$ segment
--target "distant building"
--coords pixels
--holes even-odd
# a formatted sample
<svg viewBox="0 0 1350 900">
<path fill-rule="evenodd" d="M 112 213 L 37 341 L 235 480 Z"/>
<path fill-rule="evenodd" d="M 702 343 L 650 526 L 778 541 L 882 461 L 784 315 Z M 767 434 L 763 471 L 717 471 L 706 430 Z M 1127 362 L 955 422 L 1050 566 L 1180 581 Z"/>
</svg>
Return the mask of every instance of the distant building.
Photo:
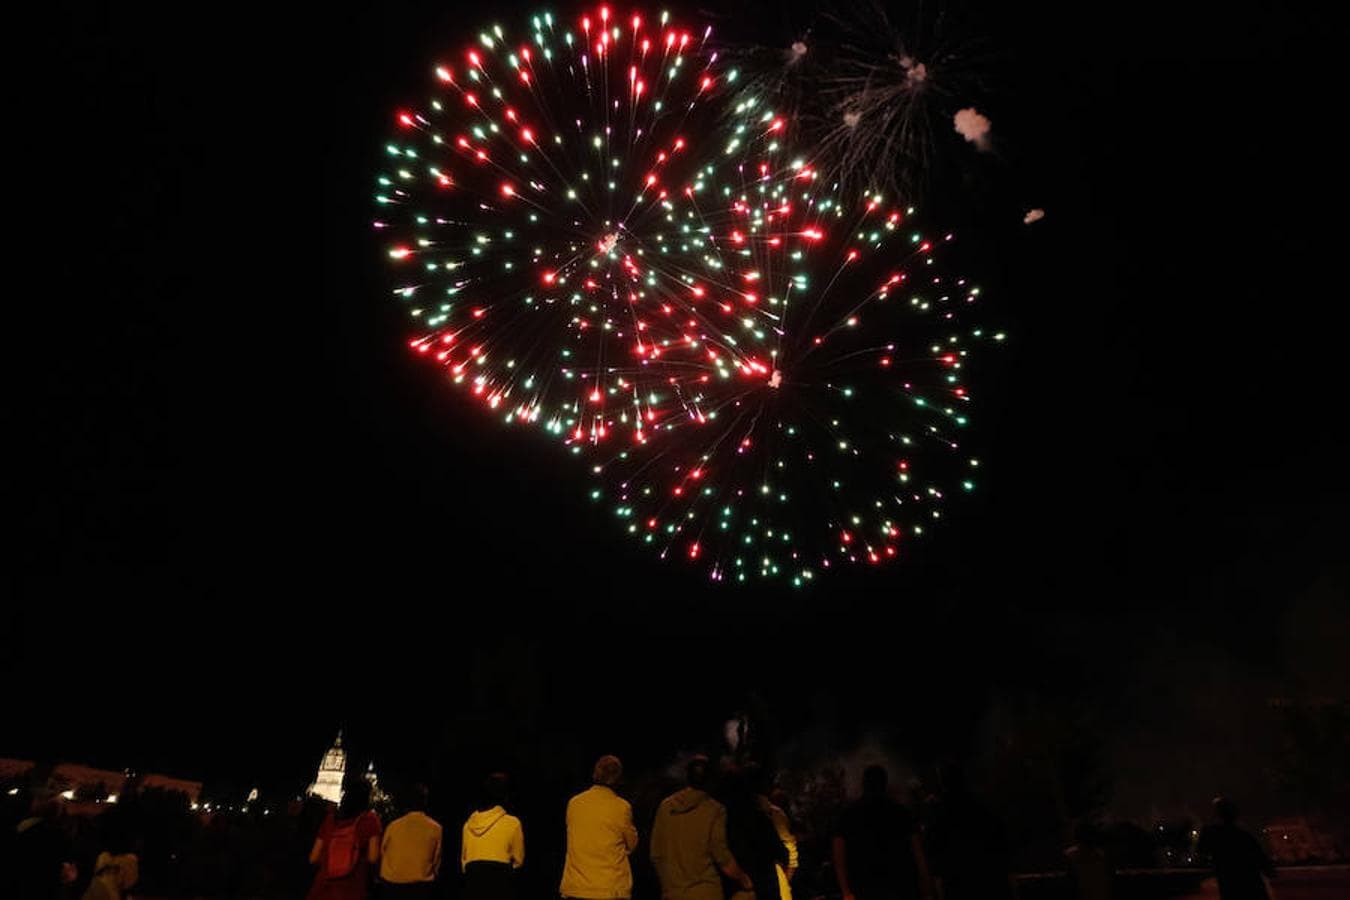
<svg viewBox="0 0 1350 900">
<path fill-rule="evenodd" d="M 190 802 L 197 802 L 202 788 L 201 782 L 152 773 L 137 776 L 128 771 L 106 770 L 84 765 L 64 762 L 52 766 L 42 785 L 67 800 L 86 799 L 98 802 L 115 802 L 128 790 L 140 791 L 151 788 L 180 792 L 187 796 Z M 0 759 L 0 780 L 32 779 L 36 763 L 24 760 Z"/>
<path fill-rule="evenodd" d="M 8 780 L 27 775 L 35 766 L 35 761 L 4 758 L 0 758 L 0 780 Z"/>
<path fill-rule="evenodd" d="M 191 803 L 195 803 L 199 800 L 202 789 L 202 782 L 192 781 L 154 773 L 147 773 L 139 777 L 139 788 L 143 790 L 153 788 L 177 792 L 185 794 Z"/>
<path fill-rule="evenodd" d="M 53 767 L 48 782 L 49 786 L 71 799 L 76 796 L 87 797 L 99 797 L 106 794 L 121 795 L 125 790 L 128 780 L 128 773 L 101 769 L 83 765 L 68 763 L 61 763 Z"/>
<path fill-rule="evenodd" d="M 342 734 L 339 730 L 335 743 L 323 756 L 314 782 L 308 787 L 308 793 L 336 804 L 341 802 L 343 791 L 342 787 L 346 768 L 346 753 L 342 745 Z"/>
</svg>

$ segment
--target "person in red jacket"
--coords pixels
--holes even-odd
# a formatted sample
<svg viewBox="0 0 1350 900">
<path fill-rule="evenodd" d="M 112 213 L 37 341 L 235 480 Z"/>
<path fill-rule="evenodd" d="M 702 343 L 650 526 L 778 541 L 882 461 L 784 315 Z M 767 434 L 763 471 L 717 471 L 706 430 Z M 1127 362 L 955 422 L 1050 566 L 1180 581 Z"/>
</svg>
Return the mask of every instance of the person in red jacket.
<svg viewBox="0 0 1350 900">
<path fill-rule="evenodd" d="M 318 867 L 306 900 L 368 900 L 374 864 L 379 860 L 382 827 L 378 817 L 370 808 L 370 785 L 359 776 L 347 779 L 342 800 L 336 811 L 330 814 L 321 827 L 310 854 L 310 862 Z"/>
</svg>

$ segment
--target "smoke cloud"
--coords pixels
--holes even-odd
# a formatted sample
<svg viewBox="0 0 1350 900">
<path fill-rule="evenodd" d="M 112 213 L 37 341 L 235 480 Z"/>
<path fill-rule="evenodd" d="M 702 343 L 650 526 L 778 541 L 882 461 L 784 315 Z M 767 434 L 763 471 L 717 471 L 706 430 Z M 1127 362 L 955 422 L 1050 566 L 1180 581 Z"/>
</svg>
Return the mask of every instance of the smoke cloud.
<svg viewBox="0 0 1350 900">
<path fill-rule="evenodd" d="M 954 121 L 955 130 L 981 151 L 987 151 L 990 145 L 989 140 L 991 129 L 991 121 L 972 107 L 960 110 L 955 114 Z"/>
</svg>

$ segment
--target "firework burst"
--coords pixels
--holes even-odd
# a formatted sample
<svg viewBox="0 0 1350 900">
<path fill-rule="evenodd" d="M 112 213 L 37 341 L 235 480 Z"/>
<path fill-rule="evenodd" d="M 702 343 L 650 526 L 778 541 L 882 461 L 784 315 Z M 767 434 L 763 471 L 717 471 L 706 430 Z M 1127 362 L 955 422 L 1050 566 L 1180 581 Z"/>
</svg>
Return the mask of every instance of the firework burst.
<svg viewBox="0 0 1350 900">
<path fill-rule="evenodd" d="M 989 59 L 940 4 L 936 12 L 919 2 L 901 23 L 876 1 L 827 14 L 837 52 L 821 90 L 822 118 L 826 126 L 819 139 L 823 156 L 833 161 L 835 174 L 850 188 L 880 187 L 913 195 L 920 194 L 939 159 L 939 147 L 950 138 L 952 116 L 959 105 L 982 93 L 981 75 L 988 67 Z"/>
<path fill-rule="evenodd" d="M 404 278 L 394 290 L 423 330 L 409 342 L 509 421 L 537 423 L 572 440 L 602 441 L 612 430 L 611 414 L 621 396 L 632 400 L 620 424 L 636 438 L 643 439 L 660 417 L 638 389 L 654 359 L 668 370 L 693 353 L 661 345 L 665 331 L 710 331 L 722 252 L 715 240 L 731 213 L 715 187 L 730 176 L 744 180 L 752 146 L 775 146 L 783 121 L 750 106 L 732 123 L 720 121 L 718 100 L 737 77 L 737 71 L 719 66 L 702 33 L 678 27 L 664 14 L 652 21 L 637 14 L 621 19 L 603 7 L 565 23 L 541 14 L 523 35 L 509 37 L 499 25 L 481 34 L 475 45 L 434 68 L 438 91 L 419 108 L 401 109 L 375 199 L 382 211 L 375 225 Z M 746 352 L 728 343 L 721 359 L 740 368 L 752 364 Z"/>
<path fill-rule="evenodd" d="M 944 5 L 920 2 L 894 12 L 874 1 L 819 12 L 808 22 L 787 21 L 768 44 L 758 37 L 725 43 L 723 50 L 741 67 L 740 98 L 753 97 L 772 104 L 791 117 L 812 147 L 822 174 L 854 193 L 876 188 L 916 198 L 924 193 L 952 139 L 952 117 L 961 106 L 983 98 L 994 59 Z M 777 21 L 769 10 L 758 10 L 756 20 Z"/>
<path fill-rule="evenodd" d="M 825 108 L 819 101 L 822 86 L 830 76 L 830 44 L 816 40 L 820 14 L 793 15 L 791 11 L 777 10 L 788 17 L 777 28 L 761 24 L 777 18 L 770 9 L 761 5 L 748 11 L 743 8 L 733 15 L 722 15 L 726 33 L 718 43 L 718 52 L 737 66 L 742 76 L 735 86 L 737 100 L 755 99 L 767 103 L 792 120 L 799 136 L 812 137 L 811 131 L 821 129 Z M 760 26 L 746 30 L 747 21 Z"/>
<path fill-rule="evenodd" d="M 802 585 L 833 565 L 883 563 L 932 524 L 948 494 L 972 488 L 974 462 L 961 443 L 969 395 L 962 379 L 969 352 L 989 335 L 967 320 L 979 289 L 943 272 L 936 258 L 951 236 L 928 232 L 893 193 L 852 191 L 823 176 L 814 154 L 794 151 L 800 128 L 761 97 L 737 93 L 738 70 L 707 43 L 709 32 L 601 8 L 564 23 L 542 14 L 519 38 L 496 26 L 434 71 L 437 90 L 421 105 L 400 110 L 375 198 L 381 211 L 375 226 L 400 277 L 395 293 L 417 325 L 409 344 L 508 424 L 543 428 L 588 462 L 595 500 L 607 503 L 629 532 L 661 553 L 693 559 L 716 581 L 778 576 Z"/>
<path fill-rule="evenodd" d="M 760 200 L 744 194 L 743 225 L 732 232 L 731 241 L 744 240 L 731 258 L 741 279 L 757 286 L 760 315 L 737 307 L 722 331 L 768 364 L 739 374 L 710 356 L 703 372 L 669 383 L 680 399 L 679 414 L 664 421 L 650 446 L 620 448 L 591 464 L 598 482 L 592 497 L 609 502 L 628 532 L 661 552 L 703 564 L 713 580 L 782 577 L 799 586 L 834 566 L 887 563 L 940 519 L 948 496 L 974 489 L 978 460 L 963 446 L 971 394 L 963 377 L 974 348 L 1003 338 L 969 322 L 981 291 L 963 279 L 945 274 L 938 259 L 952 235 L 929 233 L 915 222 L 915 209 L 898 206 L 877 193 L 849 202 L 828 186 L 784 180 L 766 182 Z"/>
</svg>

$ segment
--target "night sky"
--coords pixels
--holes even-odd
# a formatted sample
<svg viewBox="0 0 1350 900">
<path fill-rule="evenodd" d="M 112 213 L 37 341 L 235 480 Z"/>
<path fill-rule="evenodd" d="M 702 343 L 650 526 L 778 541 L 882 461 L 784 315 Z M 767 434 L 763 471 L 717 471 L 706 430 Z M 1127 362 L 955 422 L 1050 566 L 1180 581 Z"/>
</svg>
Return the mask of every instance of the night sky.
<svg viewBox="0 0 1350 900">
<path fill-rule="evenodd" d="M 47 108 L 15 136 L 27 159 L 9 172 L 28 204 L 10 306 L 37 312 L 42 325 L 9 332 L 21 362 L 9 385 L 23 417 L 6 431 L 22 459 L 6 468 L 16 586 L 1 657 L 7 686 L 0 753 L 283 784 L 307 778 L 339 723 L 388 766 L 424 767 L 448 730 L 498 728 L 520 707 L 543 741 L 562 732 L 586 754 L 611 748 L 652 765 L 708 736 L 753 690 L 787 733 L 832 723 L 840 747 L 875 730 L 914 761 L 977 750 L 1008 694 L 1084 698 L 1097 710 L 1119 774 L 1119 807 L 1201 803 L 1228 781 L 1249 789 L 1258 760 L 1222 751 L 1259 732 L 1268 698 L 1350 695 L 1346 601 L 1350 532 L 1340 279 L 1344 154 L 1323 91 L 1338 80 L 1335 57 L 1318 48 L 1327 25 L 1280 7 L 1113 2 L 1062 10 L 1019 4 L 953 5 L 993 47 L 995 153 L 952 160 L 929 209 L 960 232 L 1008 347 L 979 361 L 974 439 L 986 464 L 982 488 L 892 570 L 823 579 L 805 594 L 713 588 L 692 570 L 648 558 L 586 500 L 581 468 L 541 436 L 506 433 L 405 351 L 405 322 L 370 230 L 372 180 L 395 105 L 421 92 L 430 61 L 480 24 L 533 6 L 432 3 L 216 5 L 123 4 L 66 8 Z M 783 41 L 802 14 L 780 3 L 765 17 L 764 42 Z M 1044 222 L 1021 225 L 1029 207 L 1046 208 Z M 1195 770 L 1155 763 L 1191 756 Z"/>
</svg>

